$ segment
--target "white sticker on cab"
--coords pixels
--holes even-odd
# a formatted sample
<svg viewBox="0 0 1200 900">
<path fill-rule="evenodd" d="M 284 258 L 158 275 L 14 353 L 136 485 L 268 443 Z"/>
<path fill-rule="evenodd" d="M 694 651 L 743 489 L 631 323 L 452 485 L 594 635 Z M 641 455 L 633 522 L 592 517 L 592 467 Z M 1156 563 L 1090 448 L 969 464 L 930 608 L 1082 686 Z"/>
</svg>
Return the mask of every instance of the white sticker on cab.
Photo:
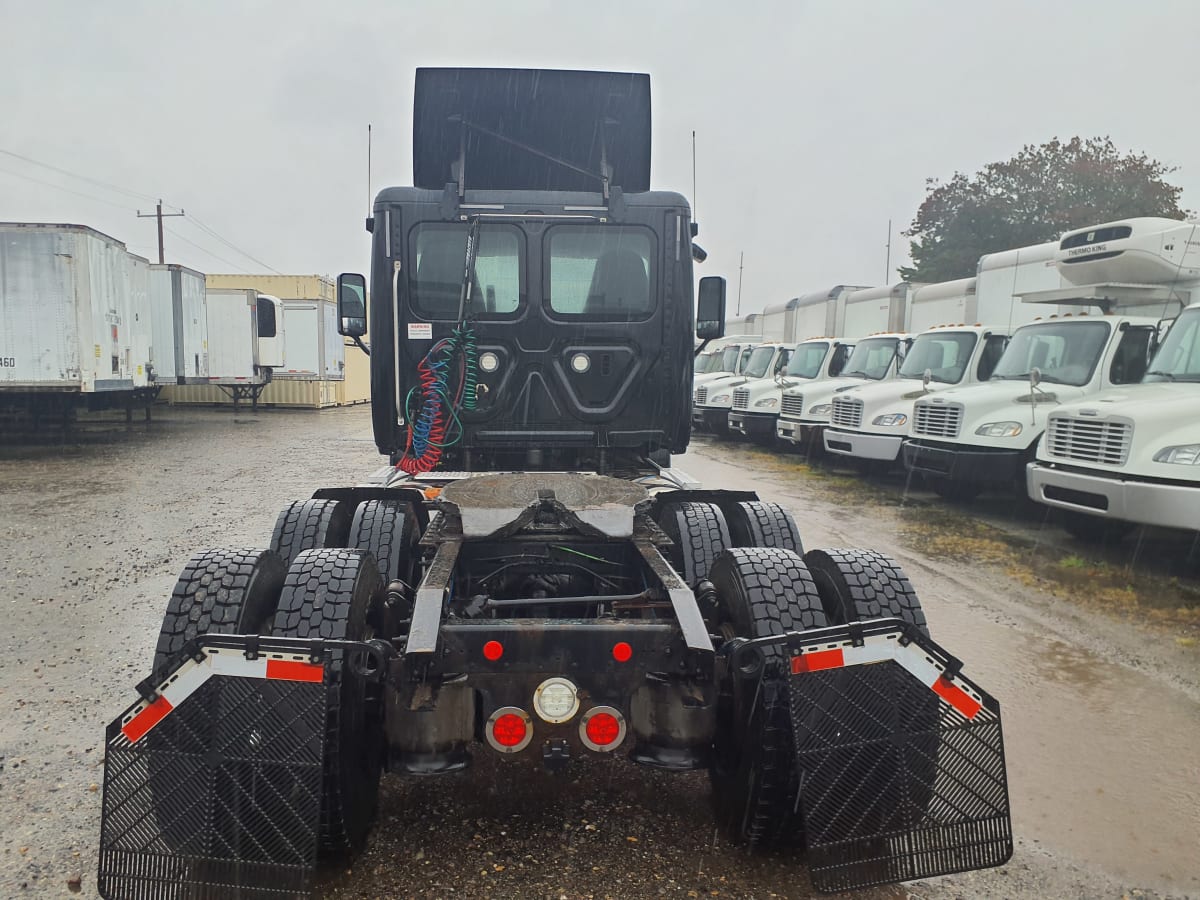
<svg viewBox="0 0 1200 900">
<path fill-rule="evenodd" d="M 409 340 L 427 340 L 432 339 L 432 324 L 427 322 L 411 322 L 407 324 L 407 335 Z"/>
</svg>

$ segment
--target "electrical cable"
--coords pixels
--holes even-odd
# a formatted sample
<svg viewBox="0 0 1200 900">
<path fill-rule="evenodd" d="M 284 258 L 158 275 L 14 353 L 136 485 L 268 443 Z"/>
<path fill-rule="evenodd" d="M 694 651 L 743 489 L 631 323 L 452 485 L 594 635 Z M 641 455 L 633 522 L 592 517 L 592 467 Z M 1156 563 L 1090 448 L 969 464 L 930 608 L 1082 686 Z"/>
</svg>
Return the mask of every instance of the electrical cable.
<svg viewBox="0 0 1200 900">
<path fill-rule="evenodd" d="M 109 190 L 136 198 L 155 202 L 156 198 L 124 187 L 76 173 L 6 149 L 0 148 L 0 154 L 24 161 L 47 169 Z"/>
<path fill-rule="evenodd" d="M 135 208 L 126 206 L 100 197 L 78 191 L 21 173 L 4 168 L 0 168 L 0 172 L 61 191 L 130 212 L 136 212 Z"/>
</svg>

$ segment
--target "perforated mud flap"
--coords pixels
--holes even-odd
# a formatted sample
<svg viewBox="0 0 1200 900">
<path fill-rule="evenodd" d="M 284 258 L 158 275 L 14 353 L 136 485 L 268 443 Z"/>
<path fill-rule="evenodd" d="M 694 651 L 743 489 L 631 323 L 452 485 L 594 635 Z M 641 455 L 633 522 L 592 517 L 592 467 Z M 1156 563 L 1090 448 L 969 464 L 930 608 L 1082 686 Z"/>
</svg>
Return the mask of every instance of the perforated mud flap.
<svg viewBox="0 0 1200 900">
<path fill-rule="evenodd" d="M 1012 856 L 1012 836 L 999 703 L 959 672 L 959 663 L 935 644 L 895 619 L 793 635 L 791 664 L 790 699 L 809 867 L 814 888 L 829 892 L 909 880 L 1000 865 Z"/>
<path fill-rule="evenodd" d="M 101 895 L 112 900 L 171 900 L 175 898 L 280 898 L 308 896 L 317 859 L 327 702 L 322 652 L 316 647 L 299 653 L 296 641 L 262 639 L 250 653 L 233 638 L 221 638 L 223 646 L 193 645 L 190 656 L 141 688 L 148 697 L 132 706 L 107 729 L 98 884 Z"/>
</svg>

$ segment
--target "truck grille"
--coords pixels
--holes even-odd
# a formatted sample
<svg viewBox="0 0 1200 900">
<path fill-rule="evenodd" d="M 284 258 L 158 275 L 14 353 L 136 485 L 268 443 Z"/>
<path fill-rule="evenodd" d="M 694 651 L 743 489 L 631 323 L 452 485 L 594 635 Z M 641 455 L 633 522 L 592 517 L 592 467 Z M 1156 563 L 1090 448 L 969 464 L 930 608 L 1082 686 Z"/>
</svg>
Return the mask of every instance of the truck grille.
<svg viewBox="0 0 1200 900">
<path fill-rule="evenodd" d="M 1046 437 L 1048 454 L 1054 458 L 1119 466 L 1126 462 L 1132 441 L 1132 424 L 1123 422 L 1074 417 L 1064 415 L 1050 417 Z"/>
<path fill-rule="evenodd" d="M 746 388 L 737 388 L 733 394 L 733 409 L 744 410 L 748 408 L 748 404 L 750 391 Z"/>
<path fill-rule="evenodd" d="M 798 394 L 794 395 L 788 394 L 784 394 L 782 399 L 781 412 L 784 417 L 798 417 L 802 414 L 803 408 L 803 394 Z"/>
<path fill-rule="evenodd" d="M 919 400 L 915 405 L 912 434 L 935 437 L 958 438 L 963 414 L 963 407 L 957 404 L 933 403 Z"/>
<path fill-rule="evenodd" d="M 706 387 L 700 387 L 695 389 L 695 405 L 704 405 L 707 401 L 708 392 Z"/>
<path fill-rule="evenodd" d="M 831 419 L 832 425 L 856 429 L 861 426 L 863 414 L 863 404 L 861 400 L 838 397 L 834 399 Z"/>
</svg>

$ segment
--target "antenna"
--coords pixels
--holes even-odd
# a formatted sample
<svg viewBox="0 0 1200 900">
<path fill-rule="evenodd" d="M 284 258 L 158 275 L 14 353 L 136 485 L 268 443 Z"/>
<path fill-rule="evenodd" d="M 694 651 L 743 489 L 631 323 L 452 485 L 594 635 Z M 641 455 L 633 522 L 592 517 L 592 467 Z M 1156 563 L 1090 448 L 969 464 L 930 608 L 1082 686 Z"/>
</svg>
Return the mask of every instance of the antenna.
<svg viewBox="0 0 1200 900">
<path fill-rule="evenodd" d="M 693 182 L 692 203 L 693 221 L 697 221 L 697 209 L 698 211 L 696 184 L 696 133 L 694 129 L 692 131 L 692 154 Z"/>
<path fill-rule="evenodd" d="M 885 278 L 884 285 L 890 284 L 891 279 L 890 256 L 892 237 L 892 220 L 888 219 L 888 230 L 886 246 Z"/>
<path fill-rule="evenodd" d="M 371 184 L 371 161 L 372 139 L 372 125 L 368 123 L 367 161 L 367 216 L 371 217 L 372 207 Z"/>
<path fill-rule="evenodd" d="M 744 259 L 744 251 L 740 251 L 739 256 L 739 276 L 738 283 L 737 306 L 735 315 L 740 317 L 741 300 L 742 290 L 742 275 Z"/>
</svg>

